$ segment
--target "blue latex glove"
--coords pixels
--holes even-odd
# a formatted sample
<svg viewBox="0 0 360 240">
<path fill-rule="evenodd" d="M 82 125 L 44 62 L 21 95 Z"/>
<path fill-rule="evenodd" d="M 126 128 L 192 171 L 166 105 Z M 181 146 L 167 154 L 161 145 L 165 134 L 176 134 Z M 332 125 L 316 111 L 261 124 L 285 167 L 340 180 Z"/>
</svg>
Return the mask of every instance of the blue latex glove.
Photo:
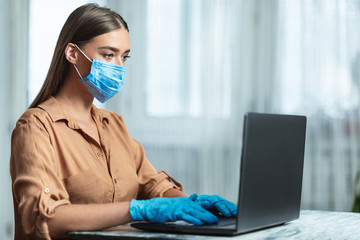
<svg viewBox="0 0 360 240">
<path fill-rule="evenodd" d="M 130 203 L 130 214 L 133 221 L 167 222 L 172 221 L 183 220 L 196 225 L 201 225 L 202 223 L 211 224 L 218 222 L 218 218 L 214 215 L 200 206 L 189 198 L 178 197 L 176 198 L 155 198 L 147 200 L 137 200 L 133 199 Z"/>
<path fill-rule="evenodd" d="M 224 199 L 217 195 L 200 195 L 194 194 L 188 197 L 188 198 L 197 203 L 204 208 L 212 212 L 220 213 L 222 216 L 227 217 L 233 217 L 237 216 L 237 206 L 231 202 L 225 199 Z"/>
</svg>

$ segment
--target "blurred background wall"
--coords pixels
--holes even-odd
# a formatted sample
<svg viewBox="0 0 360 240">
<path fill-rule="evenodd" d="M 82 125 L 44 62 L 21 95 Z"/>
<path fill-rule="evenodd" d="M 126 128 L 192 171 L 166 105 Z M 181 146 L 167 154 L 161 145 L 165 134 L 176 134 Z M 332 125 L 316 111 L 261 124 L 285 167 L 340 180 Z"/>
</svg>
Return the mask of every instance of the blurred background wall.
<svg viewBox="0 0 360 240">
<path fill-rule="evenodd" d="M 112 110 L 122 115 L 132 136 L 142 143 L 150 160 L 158 170 L 163 169 L 183 184 L 186 193 L 218 194 L 233 201 L 237 200 L 243 114 L 250 111 L 291 114 L 302 114 L 308 117 L 302 203 L 302 209 L 341 211 L 350 211 L 354 199 L 355 177 L 360 168 L 360 92 L 359 88 L 360 46 L 360 0 L 170 0 L 98 0 L 93 2 L 110 7 L 120 13 L 128 23 L 130 29 L 131 57 L 127 64 L 125 84 L 120 93 L 104 105 L 97 102 L 97 106 Z M 9 173 L 10 141 L 11 132 L 17 120 L 34 98 L 42 84 L 49 66 L 59 32 L 67 17 L 75 8 L 90 1 L 82 0 L 1 0 L 0 5 L 0 105 L 1 109 L 0 128 L 0 147 L 3 154 L 0 164 L 1 191 L 0 206 L 0 239 L 12 239 L 13 223 L 11 185 Z"/>
</svg>

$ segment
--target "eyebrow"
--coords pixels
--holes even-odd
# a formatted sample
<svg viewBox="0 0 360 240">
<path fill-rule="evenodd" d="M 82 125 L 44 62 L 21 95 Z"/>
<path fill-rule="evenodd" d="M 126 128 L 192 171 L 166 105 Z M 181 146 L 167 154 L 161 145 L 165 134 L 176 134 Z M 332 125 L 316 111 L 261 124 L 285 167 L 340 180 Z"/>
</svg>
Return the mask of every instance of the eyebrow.
<svg viewBox="0 0 360 240">
<path fill-rule="evenodd" d="M 102 49 L 108 49 L 115 52 L 119 52 L 121 51 L 117 48 L 109 46 L 103 46 L 98 48 L 99 50 Z M 125 51 L 124 54 L 131 52 L 130 51 L 130 49 L 129 49 Z"/>
</svg>

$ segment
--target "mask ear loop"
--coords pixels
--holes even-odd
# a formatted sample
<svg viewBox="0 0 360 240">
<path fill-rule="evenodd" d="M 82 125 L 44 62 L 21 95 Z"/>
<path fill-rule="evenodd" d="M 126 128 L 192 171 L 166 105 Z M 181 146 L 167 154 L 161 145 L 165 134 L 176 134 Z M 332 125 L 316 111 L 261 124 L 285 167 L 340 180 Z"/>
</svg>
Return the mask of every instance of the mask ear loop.
<svg viewBox="0 0 360 240">
<path fill-rule="evenodd" d="M 93 61 L 79 48 L 77 44 L 74 44 L 77 49 L 91 62 Z"/>
<path fill-rule="evenodd" d="M 74 44 L 77 49 L 91 62 L 93 61 L 79 48 L 77 44 Z M 74 67 L 81 79 L 83 79 L 82 75 L 80 73 L 75 64 L 73 64 Z"/>
<path fill-rule="evenodd" d="M 83 79 L 82 75 L 80 73 L 75 64 L 73 64 L 74 67 L 80 78 L 81 79 Z"/>
</svg>

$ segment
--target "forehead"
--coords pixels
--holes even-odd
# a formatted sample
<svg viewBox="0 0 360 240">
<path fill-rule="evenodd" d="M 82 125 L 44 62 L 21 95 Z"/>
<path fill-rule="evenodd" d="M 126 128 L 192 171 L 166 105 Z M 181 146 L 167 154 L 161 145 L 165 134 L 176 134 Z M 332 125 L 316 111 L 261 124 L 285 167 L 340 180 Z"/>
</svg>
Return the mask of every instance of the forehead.
<svg viewBox="0 0 360 240">
<path fill-rule="evenodd" d="M 130 45 L 129 34 L 127 30 L 123 28 L 119 29 L 117 29 L 113 31 L 97 36 L 92 39 L 87 43 L 86 43 L 84 47 L 90 46 L 93 47 L 97 48 L 103 46 L 110 46 L 124 51 L 129 49 Z"/>
</svg>

